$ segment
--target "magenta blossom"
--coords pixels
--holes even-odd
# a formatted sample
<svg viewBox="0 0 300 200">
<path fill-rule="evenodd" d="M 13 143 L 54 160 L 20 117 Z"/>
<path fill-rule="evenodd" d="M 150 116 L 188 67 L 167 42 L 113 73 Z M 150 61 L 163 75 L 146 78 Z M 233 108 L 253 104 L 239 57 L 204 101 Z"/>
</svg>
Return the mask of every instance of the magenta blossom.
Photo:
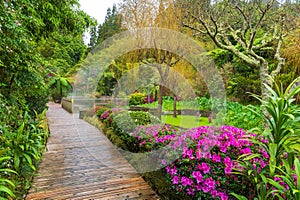
<svg viewBox="0 0 300 200">
<path fill-rule="evenodd" d="M 193 184 L 193 181 L 185 176 L 184 175 L 181 179 L 181 182 L 183 186 L 189 186 Z"/>
<path fill-rule="evenodd" d="M 201 181 L 202 183 L 203 178 L 201 172 L 197 171 L 194 171 L 192 174 L 192 175 L 196 180 L 196 181 L 198 185 Z"/>
</svg>

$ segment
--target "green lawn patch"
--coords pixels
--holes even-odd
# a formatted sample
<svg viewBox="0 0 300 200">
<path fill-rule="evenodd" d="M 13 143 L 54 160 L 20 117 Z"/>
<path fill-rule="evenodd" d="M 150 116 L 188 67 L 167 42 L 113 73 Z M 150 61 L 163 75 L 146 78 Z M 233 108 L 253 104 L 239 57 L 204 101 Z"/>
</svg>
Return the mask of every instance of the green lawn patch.
<svg viewBox="0 0 300 200">
<path fill-rule="evenodd" d="M 195 117 L 196 116 L 182 115 L 178 115 L 177 118 L 173 118 L 173 116 L 171 115 L 163 115 L 162 117 L 162 121 L 166 122 L 165 123 L 173 125 L 178 126 L 185 128 L 192 128 L 201 126 L 205 126 L 210 125 L 210 124 L 207 117 L 200 117 L 200 119 Z"/>
<path fill-rule="evenodd" d="M 178 101 L 176 105 L 177 105 L 177 110 L 186 109 L 191 109 L 198 110 L 200 107 L 197 101 L 195 100 L 188 100 L 186 101 Z M 172 111 L 173 109 L 173 100 L 164 100 L 162 106 L 164 111 Z M 140 106 L 151 108 L 156 108 L 158 107 L 158 103 L 157 101 L 150 104 L 143 104 Z"/>
</svg>

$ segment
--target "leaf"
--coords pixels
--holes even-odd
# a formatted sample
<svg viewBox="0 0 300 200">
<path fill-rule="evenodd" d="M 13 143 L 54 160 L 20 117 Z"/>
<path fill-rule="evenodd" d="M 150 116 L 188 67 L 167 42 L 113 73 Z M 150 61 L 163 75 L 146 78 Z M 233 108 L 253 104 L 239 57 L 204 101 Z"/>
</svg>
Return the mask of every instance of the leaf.
<svg viewBox="0 0 300 200">
<path fill-rule="evenodd" d="M 5 157 L 0 157 L 0 162 L 2 162 L 2 161 L 11 159 L 11 157 L 7 156 Z"/>
<path fill-rule="evenodd" d="M 20 159 L 18 154 L 15 154 L 14 157 L 14 166 L 17 171 L 19 169 Z"/>
<path fill-rule="evenodd" d="M 244 196 L 233 193 L 231 193 L 229 194 L 235 197 L 239 200 L 249 200 Z"/>
<path fill-rule="evenodd" d="M 271 96 L 278 97 L 277 93 L 269 86 L 268 85 L 264 83 L 265 84 L 263 84 L 265 88 L 266 86 L 266 89 L 273 95 Z"/>
<path fill-rule="evenodd" d="M 24 125 L 25 127 L 24 121 L 18 129 L 17 132 L 18 134 L 22 134 L 24 130 Z"/>
<path fill-rule="evenodd" d="M 36 168 L 33 166 L 32 161 L 32 160 L 29 155 L 24 153 L 23 155 L 26 159 L 28 162 L 30 167 L 35 171 L 36 171 Z"/>
<path fill-rule="evenodd" d="M 12 197 L 15 197 L 14 193 L 11 191 L 13 190 L 11 190 L 7 187 L 0 185 L 0 191 L 4 192 L 5 193 L 6 193 Z M 4 197 L 3 199 L 5 199 Z"/>
<path fill-rule="evenodd" d="M 8 172 L 18 174 L 16 171 L 10 169 L 4 168 L 5 169 L 0 169 L 0 172 Z"/>
<path fill-rule="evenodd" d="M 13 187 L 15 187 L 14 183 L 10 180 L 5 178 L 0 178 L 0 182 L 4 182 L 7 183 Z"/>
<path fill-rule="evenodd" d="M 276 163 L 276 157 L 277 151 L 278 147 L 277 149 L 277 144 L 273 143 L 270 143 L 269 146 L 269 152 L 268 152 L 270 156 L 270 161 L 269 165 L 270 171 L 270 176 L 273 177 L 275 173 Z"/>
<path fill-rule="evenodd" d="M 297 189 L 300 190 L 300 163 L 298 158 L 297 157 L 294 161 L 296 175 L 297 177 Z"/>
<path fill-rule="evenodd" d="M 280 192 L 284 193 L 286 189 L 285 187 L 281 185 L 277 182 L 269 178 L 267 178 L 267 180 L 270 184 L 278 189 L 279 189 Z"/>
<path fill-rule="evenodd" d="M 68 80 L 67 82 L 66 78 L 60 78 L 60 81 L 63 86 L 68 86 Z"/>
</svg>

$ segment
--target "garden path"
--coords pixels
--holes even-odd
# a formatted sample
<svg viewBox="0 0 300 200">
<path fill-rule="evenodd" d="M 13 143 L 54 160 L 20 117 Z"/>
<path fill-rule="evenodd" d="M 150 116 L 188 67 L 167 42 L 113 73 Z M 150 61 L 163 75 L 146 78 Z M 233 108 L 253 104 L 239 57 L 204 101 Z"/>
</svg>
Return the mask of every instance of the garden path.
<svg viewBox="0 0 300 200">
<path fill-rule="evenodd" d="M 146 182 L 138 175 L 134 169 L 121 155 L 109 140 L 97 129 L 86 122 L 71 114 L 62 109 L 59 104 L 50 103 L 47 113 L 47 117 L 51 134 L 47 144 L 47 151 L 44 155 L 38 171 L 38 175 L 34 179 L 34 183 L 27 196 L 26 199 L 30 200 L 39 199 L 37 200 L 46 199 L 105 199 L 105 200 L 112 199 L 160 199 Z"/>
</svg>

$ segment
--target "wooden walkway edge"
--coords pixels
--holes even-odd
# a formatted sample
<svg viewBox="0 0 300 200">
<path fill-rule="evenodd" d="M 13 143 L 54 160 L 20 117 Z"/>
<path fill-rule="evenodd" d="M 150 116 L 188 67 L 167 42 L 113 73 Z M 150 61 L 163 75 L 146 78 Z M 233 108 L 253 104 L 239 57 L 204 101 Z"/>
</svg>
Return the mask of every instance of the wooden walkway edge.
<svg viewBox="0 0 300 200">
<path fill-rule="evenodd" d="M 120 200 L 138 199 L 142 200 L 151 199 L 160 199 L 146 182 L 139 176 L 133 168 L 121 155 L 109 140 L 105 137 L 101 131 L 84 121 L 63 110 L 59 104 L 49 103 L 49 108 L 47 112 L 47 117 L 50 130 L 50 136 L 47 146 L 48 151 L 44 153 L 43 160 L 38 170 L 38 174 L 34 179 L 33 185 L 26 198 L 27 200 L 56 199 L 54 200 L 65 199 L 103 199 L 107 200 L 111 199 Z"/>
</svg>

